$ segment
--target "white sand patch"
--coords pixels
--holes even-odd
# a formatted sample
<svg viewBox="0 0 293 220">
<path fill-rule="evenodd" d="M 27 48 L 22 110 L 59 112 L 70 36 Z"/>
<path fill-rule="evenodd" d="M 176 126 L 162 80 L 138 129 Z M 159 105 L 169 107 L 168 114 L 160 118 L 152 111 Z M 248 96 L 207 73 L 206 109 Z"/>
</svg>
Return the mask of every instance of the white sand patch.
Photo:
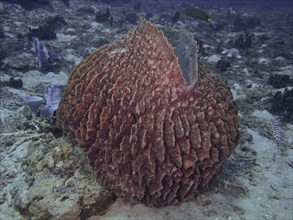
<svg viewBox="0 0 293 220">
<path fill-rule="evenodd" d="M 270 59 L 261 57 L 261 58 L 258 59 L 258 62 L 262 64 L 269 64 L 270 63 Z"/>
<path fill-rule="evenodd" d="M 289 86 L 287 87 L 286 87 L 278 89 L 274 89 L 272 90 L 276 92 L 279 91 L 283 93 L 287 88 L 288 91 L 292 89 L 293 89 L 293 87 Z"/>
<path fill-rule="evenodd" d="M 262 87 L 262 85 L 260 84 L 258 84 L 250 80 L 246 80 L 245 79 L 246 85 L 250 85 L 250 89 L 257 89 Z"/>
<path fill-rule="evenodd" d="M 292 147 L 293 145 L 293 124 L 287 124 L 283 130 L 283 139 L 288 142 Z M 291 154 L 292 152 L 293 150 L 291 150 Z M 292 158 L 293 160 L 293 155 Z"/>
<path fill-rule="evenodd" d="M 231 90 L 233 97 L 234 100 L 241 99 L 241 98 L 245 98 L 246 96 L 241 85 L 239 83 L 235 83 L 231 88 Z"/>
<path fill-rule="evenodd" d="M 263 111 L 259 110 L 254 110 L 256 111 L 253 111 L 252 115 L 258 118 L 268 120 L 273 120 L 274 118 L 274 116 L 266 110 L 261 110 Z"/>
<path fill-rule="evenodd" d="M 201 46 L 205 49 L 214 49 L 214 46 L 208 45 L 209 44 L 204 44 Z"/>
<path fill-rule="evenodd" d="M 58 73 L 48 72 L 50 73 L 45 74 L 37 70 L 33 70 L 25 73 L 24 74 L 22 79 L 23 81 L 23 88 L 26 89 L 32 88 L 35 87 L 41 83 L 46 83 L 50 84 L 61 85 L 59 84 L 65 85 L 67 82 L 68 77 L 66 73 L 61 71 Z"/>
<path fill-rule="evenodd" d="M 71 35 L 67 35 L 60 33 L 55 34 L 57 35 L 57 40 L 60 42 L 69 42 L 77 38 L 77 36 Z"/>
<path fill-rule="evenodd" d="M 217 62 L 221 59 L 221 56 L 217 54 L 215 54 L 207 58 L 207 61 L 211 63 L 214 62 L 216 63 Z"/>
<path fill-rule="evenodd" d="M 98 29 L 103 28 L 103 24 L 96 22 L 92 22 L 91 24 L 90 22 L 91 28 L 90 27 L 89 31 L 93 31 Z"/>
<path fill-rule="evenodd" d="M 293 69 L 293 65 L 286 65 L 288 66 L 280 67 L 279 70 L 275 71 L 273 71 L 274 74 L 287 75 L 293 76 L 292 75 Z"/>
<path fill-rule="evenodd" d="M 75 65 L 79 64 L 81 62 L 82 58 L 80 57 L 74 56 L 76 55 L 70 54 L 68 52 L 64 58 L 65 60 L 69 62 L 74 64 Z"/>
<path fill-rule="evenodd" d="M 257 152 L 257 163 L 259 167 L 255 174 L 256 176 L 254 186 L 248 186 L 250 191 L 250 199 L 244 198 L 241 203 L 242 207 L 246 210 L 253 210 L 250 215 L 247 211 L 245 215 L 247 219 L 292 219 L 292 213 L 293 202 L 292 198 L 293 194 L 292 183 L 293 177 L 292 168 L 287 163 L 292 159 L 292 151 L 287 156 L 281 155 L 281 151 L 280 146 L 276 144 L 272 141 L 260 135 L 255 131 L 248 128 L 247 132 L 253 136 L 253 143 L 251 147 Z"/>
<path fill-rule="evenodd" d="M 242 74 L 247 75 L 245 76 L 250 76 L 251 74 L 249 72 L 248 68 L 246 67 L 244 68 L 239 72 Z"/>
<path fill-rule="evenodd" d="M 277 61 L 280 61 L 281 62 L 286 60 L 284 58 L 279 56 L 280 57 L 273 58 Z"/>
</svg>

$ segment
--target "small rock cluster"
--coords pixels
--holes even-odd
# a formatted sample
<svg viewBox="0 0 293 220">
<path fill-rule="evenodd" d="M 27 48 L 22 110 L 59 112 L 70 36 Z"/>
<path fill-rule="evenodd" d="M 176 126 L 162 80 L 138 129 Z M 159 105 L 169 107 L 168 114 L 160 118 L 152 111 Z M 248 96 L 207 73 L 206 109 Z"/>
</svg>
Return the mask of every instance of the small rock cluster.
<svg viewBox="0 0 293 220">
<path fill-rule="evenodd" d="M 27 218 L 40 219 L 48 219 L 52 218 L 63 219 L 84 219 L 93 215 L 102 215 L 107 208 L 114 200 L 112 193 L 101 188 L 92 177 L 93 173 L 84 160 L 86 160 L 82 151 L 77 148 L 73 148 L 71 144 L 68 143 L 61 138 L 57 139 L 52 135 L 46 135 L 42 134 L 34 135 L 25 135 L 19 134 L 18 140 L 12 144 L 7 137 L 1 141 L 1 146 L 5 146 L 10 148 L 10 155 L 0 153 L 0 157 L 3 164 L 0 170 L 2 177 L 0 183 L 0 204 L 4 203 L 9 204 L 10 208 L 1 209 L 1 217 L 8 219 L 13 214 L 14 216 L 18 215 L 17 219 Z M 8 169 L 9 165 L 13 167 Z"/>
</svg>

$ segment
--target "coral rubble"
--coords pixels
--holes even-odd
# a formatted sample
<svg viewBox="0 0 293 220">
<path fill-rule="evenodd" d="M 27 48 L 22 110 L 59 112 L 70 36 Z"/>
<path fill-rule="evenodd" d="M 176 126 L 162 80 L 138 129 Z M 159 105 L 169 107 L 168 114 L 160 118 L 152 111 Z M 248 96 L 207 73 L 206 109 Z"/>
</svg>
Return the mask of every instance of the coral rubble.
<svg viewBox="0 0 293 220">
<path fill-rule="evenodd" d="M 227 85 L 218 78 L 209 74 L 199 64 L 197 80 L 188 86 L 184 78 L 173 49 L 164 36 L 154 25 L 144 20 L 140 25 L 125 38 L 104 46 L 94 52 L 77 66 L 73 70 L 57 112 L 57 123 L 69 137 L 88 152 L 89 162 L 95 166 L 102 185 L 112 190 L 118 196 L 140 200 L 148 205 L 159 207 L 176 203 L 190 198 L 201 189 L 206 188 L 211 180 L 218 174 L 223 163 L 229 156 L 238 143 L 238 125 L 237 110 L 232 99 L 232 95 Z"/>
<path fill-rule="evenodd" d="M 276 92 L 270 100 L 272 104 L 270 109 L 269 110 L 271 113 L 280 115 L 282 120 L 285 121 L 292 123 L 293 123 L 293 88 L 291 88 L 291 90 L 286 88 L 283 93 L 280 91 Z"/>
</svg>

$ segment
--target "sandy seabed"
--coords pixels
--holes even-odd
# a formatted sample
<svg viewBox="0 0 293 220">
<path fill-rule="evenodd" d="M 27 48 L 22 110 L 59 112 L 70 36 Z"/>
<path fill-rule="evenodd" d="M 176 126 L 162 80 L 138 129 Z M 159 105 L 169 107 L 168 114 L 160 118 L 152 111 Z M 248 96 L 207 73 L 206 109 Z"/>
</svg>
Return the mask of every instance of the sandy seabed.
<svg viewBox="0 0 293 220">
<path fill-rule="evenodd" d="M 206 192 L 199 195 L 193 200 L 176 205 L 157 209 L 138 204 L 133 204 L 118 198 L 98 184 L 93 170 L 88 166 L 86 155 L 79 149 L 55 133 L 52 123 L 39 119 L 30 119 L 28 110 L 24 103 L 23 98 L 28 95 L 37 95 L 42 96 L 45 86 L 51 84 L 66 84 L 70 70 L 76 64 L 90 51 L 105 43 L 109 43 L 125 34 L 136 25 L 124 21 L 110 26 L 108 22 L 101 23 L 94 21 L 94 14 L 74 16 L 80 8 L 94 7 L 95 12 L 107 8 L 105 4 L 92 4 L 88 1 L 72 1 L 70 7 L 63 10 L 64 6 L 58 1 L 52 1 L 53 10 L 39 9 L 28 11 L 18 6 L 0 2 L 1 20 L 5 35 L 0 45 L 7 54 L 1 59 L 0 118 L 0 216 L 0 220 L 37 219 L 198 219 L 247 219 L 288 220 L 293 219 L 293 125 L 281 117 L 270 113 L 270 98 L 278 91 L 284 91 L 285 87 L 277 89 L 267 83 L 271 74 L 292 75 L 293 68 L 292 63 L 292 10 L 268 8 L 264 10 L 249 8 L 231 8 L 232 19 L 226 16 L 228 8 L 211 8 L 207 11 L 214 15 L 215 25 L 220 24 L 224 27 L 218 30 L 214 27 L 184 17 L 175 24 L 168 20 L 177 10 L 169 5 L 157 5 L 151 1 L 137 13 L 141 16 L 146 14 L 145 10 L 154 8 L 152 22 L 159 24 L 167 36 L 175 29 L 185 26 L 203 41 L 204 54 L 200 59 L 211 72 L 226 80 L 231 89 L 239 110 L 240 126 L 240 138 L 239 145 L 225 164 L 221 174 Z M 67 24 L 57 30 L 57 39 L 44 41 L 52 55 L 59 54 L 63 59 L 49 60 L 48 65 L 44 64 L 44 69 L 36 70 L 33 54 L 19 49 L 27 43 L 24 38 L 17 38 L 18 34 L 27 32 L 26 26 L 37 26 L 44 17 L 59 14 L 65 17 Z M 227 48 L 236 37 L 245 32 L 241 30 L 228 30 L 236 14 L 241 14 L 260 17 L 262 21 L 261 25 L 246 31 L 254 35 L 252 47 L 240 49 L 242 59 L 228 58 L 215 48 L 224 38 L 223 47 Z M 111 6 L 111 14 L 118 19 L 122 12 L 130 7 L 132 3 Z M 14 88 L 6 83 L 12 77 L 20 78 L 23 83 L 23 88 Z M 224 72 L 217 69 L 215 65 L 222 57 L 231 64 Z M 273 120 L 277 124 L 282 137 L 280 141 L 275 140 L 271 124 Z M 280 14 L 288 14 L 287 20 Z M 160 13 L 160 7 L 166 9 Z"/>
</svg>

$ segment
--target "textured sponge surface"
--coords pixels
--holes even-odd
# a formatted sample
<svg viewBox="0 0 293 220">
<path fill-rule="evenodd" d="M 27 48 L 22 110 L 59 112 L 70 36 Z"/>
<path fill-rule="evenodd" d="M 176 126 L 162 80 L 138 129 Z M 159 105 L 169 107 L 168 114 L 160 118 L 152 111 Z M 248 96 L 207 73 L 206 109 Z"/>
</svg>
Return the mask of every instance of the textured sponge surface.
<svg viewBox="0 0 293 220">
<path fill-rule="evenodd" d="M 238 125 L 237 110 L 230 91 L 226 84 L 216 77 L 209 75 L 200 65 L 198 69 L 199 79 L 188 87 L 183 77 L 178 61 L 171 46 L 167 41 L 162 32 L 149 22 L 143 21 L 134 31 L 130 32 L 128 36 L 113 43 L 102 47 L 94 52 L 73 69 L 62 100 L 57 112 L 57 123 L 70 138 L 79 146 L 87 151 L 89 162 L 94 165 L 102 185 L 112 190 L 118 196 L 142 201 L 146 204 L 158 207 L 173 204 L 191 198 L 200 189 L 206 188 L 208 184 L 219 172 L 222 164 L 228 157 L 236 146 L 238 139 Z"/>
</svg>

